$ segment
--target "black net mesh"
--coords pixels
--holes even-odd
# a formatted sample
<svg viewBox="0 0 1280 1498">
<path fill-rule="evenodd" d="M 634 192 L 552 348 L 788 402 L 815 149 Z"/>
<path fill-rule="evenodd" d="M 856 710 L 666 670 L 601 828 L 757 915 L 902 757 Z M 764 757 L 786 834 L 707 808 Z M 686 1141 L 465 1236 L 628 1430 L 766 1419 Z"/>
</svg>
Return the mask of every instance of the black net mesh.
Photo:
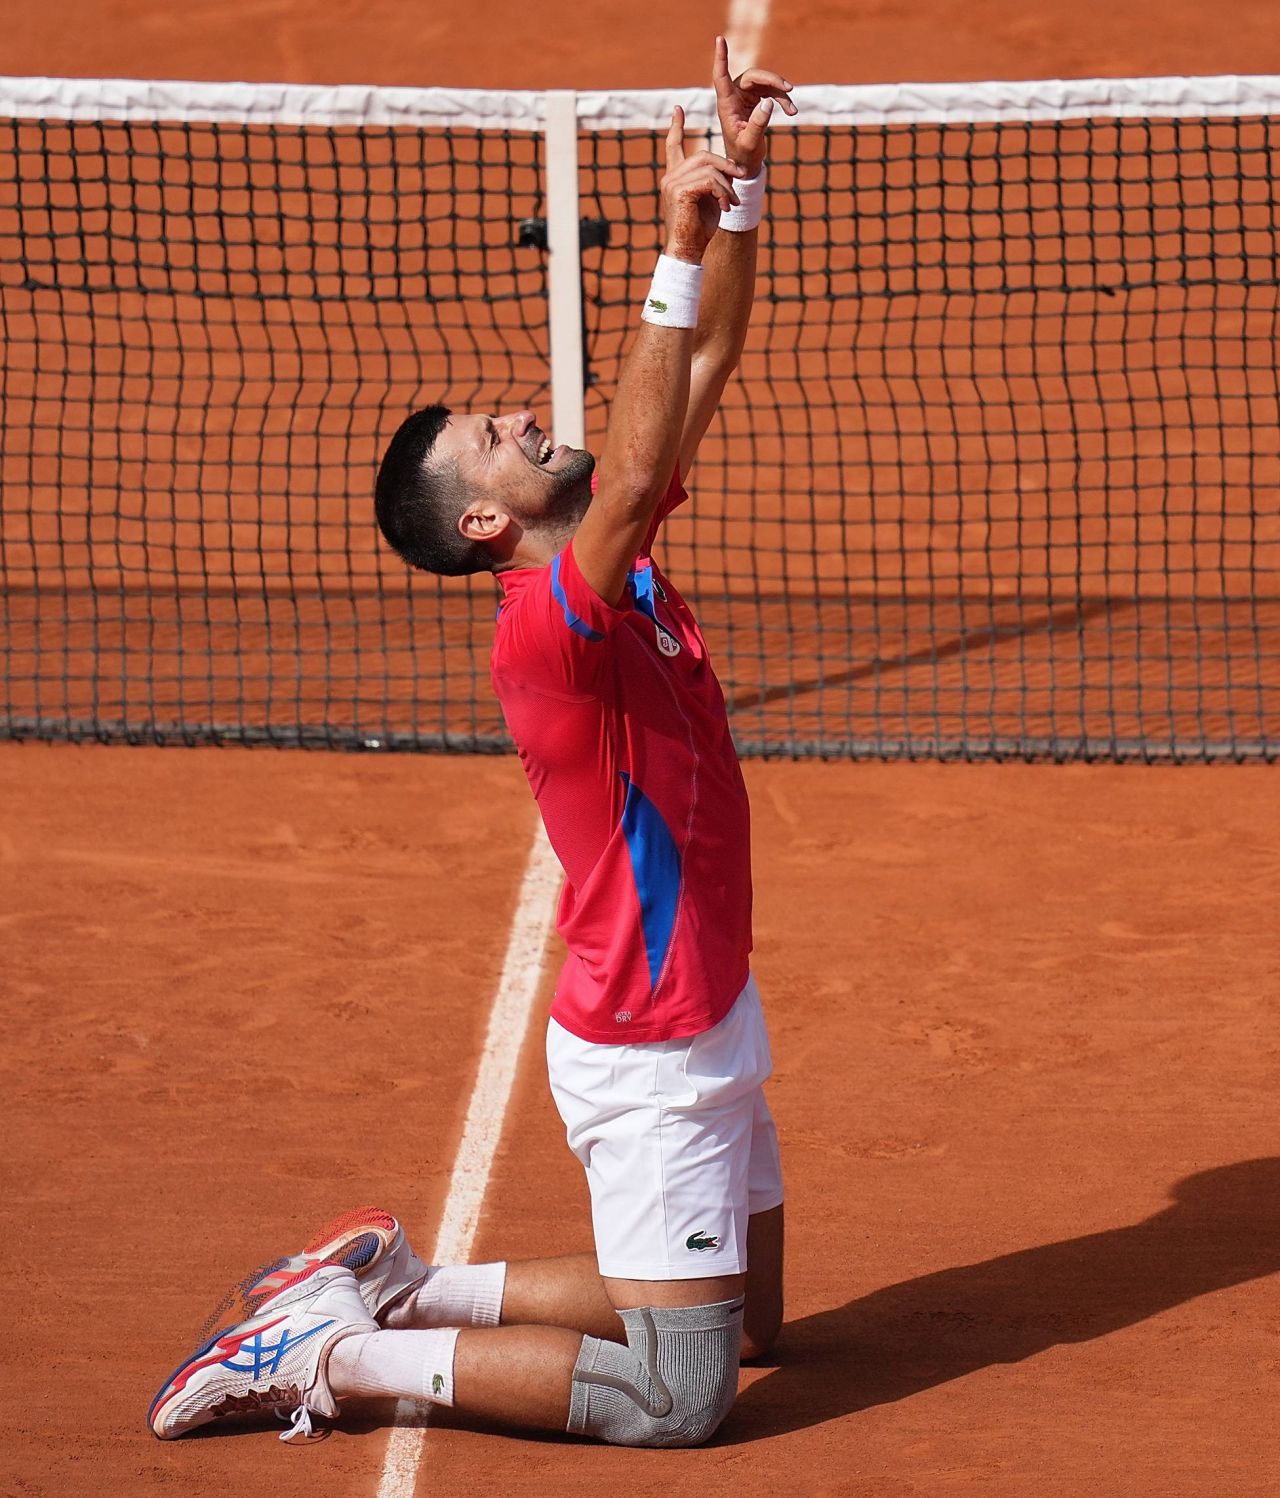
<svg viewBox="0 0 1280 1498">
<path fill-rule="evenodd" d="M 382 444 L 410 409 L 440 398 L 460 406 L 546 401 L 547 378 L 545 255 L 518 244 L 512 226 L 541 205 L 541 140 L 526 133 L 18 122 L 0 126 L 0 733 L 16 736 L 338 745 L 379 741 L 413 747 L 500 747 L 502 721 L 481 676 L 494 614 L 492 581 L 416 579 L 378 543 L 370 495 Z"/>
<path fill-rule="evenodd" d="M 1279 755 L 1280 565 L 1280 406 L 1276 376 L 1280 214 L 1274 182 L 1280 121 L 1251 119 L 926 126 L 775 132 L 757 304 L 747 356 L 696 465 L 696 507 L 669 522 L 664 566 L 696 581 L 704 625 L 722 656 L 737 736 L 745 749 L 885 756 L 1217 758 Z M 588 259 L 593 435 L 601 433 L 626 336 L 659 240 L 652 216 Z M 646 203 L 658 142 L 618 135 L 595 139 L 585 185 L 587 211 L 616 222 L 625 204 Z"/>
<path fill-rule="evenodd" d="M 693 505 L 668 523 L 661 562 L 698 608 L 717 657 L 740 744 L 747 752 L 892 756 L 1192 759 L 1280 757 L 1280 501 L 1280 397 L 1277 393 L 1280 120 L 1245 118 L 786 130 L 776 132 L 756 310 L 746 357 L 692 474 Z M 432 400 L 492 410 L 531 403 L 548 416 L 545 254 L 527 224 L 541 214 L 540 141 L 523 133 L 21 122 L 0 129 L 0 734 L 485 749 L 506 744 L 486 680 L 494 586 L 412 577 L 378 545 L 369 496 L 381 445 L 409 409 Z M 582 214 L 607 224 L 608 244 L 583 250 L 590 437 L 595 444 L 659 241 L 654 188 L 660 137 L 634 131 L 582 137 Z"/>
</svg>

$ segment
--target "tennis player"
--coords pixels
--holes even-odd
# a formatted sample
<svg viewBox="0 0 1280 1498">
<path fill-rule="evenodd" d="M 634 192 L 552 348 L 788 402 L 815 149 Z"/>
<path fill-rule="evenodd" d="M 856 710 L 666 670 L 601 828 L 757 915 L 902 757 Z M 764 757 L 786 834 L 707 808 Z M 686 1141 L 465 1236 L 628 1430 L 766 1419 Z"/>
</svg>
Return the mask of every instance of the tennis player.
<svg viewBox="0 0 1280 1498">
<path fill-rule="evenodd" d="M 739 1360 L 766 1352 L 782 1320 L 783 1191 L 776 1134 L 761 1088 L 772 1067 L 759 994 L 750 973 L 751 889 L 748 801 L 717 681 L 693 613 L 651 556 L 662 522 L 686 497 L 683 481 L 742 349 L 752 303 L 768 121 L 775 102 L 794 115 L 788 81 L 760 68 L 730 77 L 726 42 L 717 37 L 713 74 L 726 155 L 685 151 L 682 111 L 672 114 L 661 193 L 666 239 L 617 388 L 599 471 L 591 454 L 554 443 L 529 410 L 494 416 L 430 408 L 410 416 L 390 442 L 377 481 L 377 516 L 386 539 L 411 565 L 446 575 L 492 571 L 503 593 L 492 656 L 492 680 L 566 880 L 557 923 L 570 952 L 552 1004 L 546 1047 L 552 1092 L 589 1182 L 597 1254 L 544 1262 L 428 1267 L 413 1254 L 396 1219 L 372 1208 L 347 1215 L 247 1287 L 246 1320 L 215 1337 L 167 1380 L 151 1408 L 151 1429 L 166 1439 L 240 1409 L 293 1410 L 291 1435 L 309 1433 L 312 1412 L 334 1417 L 339 1397 L 393 1395 L 451 1405 L 477 1415 L 634 1446 L 695 1446 L 715 1432 L 736 1398 Z"/>
</svg>

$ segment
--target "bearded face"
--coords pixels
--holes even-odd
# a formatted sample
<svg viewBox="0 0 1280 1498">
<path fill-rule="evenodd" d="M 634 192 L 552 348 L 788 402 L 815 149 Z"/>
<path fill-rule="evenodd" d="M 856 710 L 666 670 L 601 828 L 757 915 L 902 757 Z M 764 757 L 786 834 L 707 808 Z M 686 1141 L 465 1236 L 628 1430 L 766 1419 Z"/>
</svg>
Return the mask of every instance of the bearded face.
<svg viewBox="0 0 1280 1498">
<path fill-rule="evenodd" d="M 557 531 L 576 529 L 591 503 L 595 457 L 585 450 L 561 447 L 554 449 L 553 456 L 559 460 L 554 468 L 543 468 L 519 483 L 516 491 L 506 497 L 512 513 L 527 530 L 551 529 Z"/>
</svg>

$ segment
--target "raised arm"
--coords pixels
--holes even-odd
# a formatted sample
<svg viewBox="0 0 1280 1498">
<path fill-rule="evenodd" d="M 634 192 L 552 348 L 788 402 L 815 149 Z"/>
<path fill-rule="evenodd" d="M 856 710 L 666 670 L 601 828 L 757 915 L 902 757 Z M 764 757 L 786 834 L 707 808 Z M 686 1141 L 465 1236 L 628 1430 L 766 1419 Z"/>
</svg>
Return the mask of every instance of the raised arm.
<svg viewBox="0 0 1280 1498">
<path fill-rule="evenodd" d="M 741 358 L 754 297 L 758 232 L 755 228 L 731 229 L 716 235 L 707 252 L 700 313 L 691 361 L 690 390 L 679 452 L 681 472 L 688 473 L 729 378 Z M 727 158 L 743 168 L 744 179 L 757 180 L 764 168 L 766 129 L 776 98 L 785 112 L 793 116 L 798 110 L 789 97 L 792 85 L 778 73 L 752 68 L 736 79 L 730 76 L 727 43 L 723 37 L 717 37 L 712 71 L 718 112 Z"/>
<path fill-rule="evenodd" d="M 683 144 L 684 112 L 675 109 L 666 143 L 666 171 L 661 187 L 667 247 L 647 300 L 641 324 L 623 365 L 600 463 L 599 489 L 573 540 L 573 553 L 583 577 L 602 599 L 616 606 L 623 598 L 627 577 L 650 522 L 675 470 L 689 397 L 697 289 L 703 258 L 716 233 L 721 213 L 737 201 L 731 185 L 744 169 L 705 150 L 686 157 Z"/>
</svg>

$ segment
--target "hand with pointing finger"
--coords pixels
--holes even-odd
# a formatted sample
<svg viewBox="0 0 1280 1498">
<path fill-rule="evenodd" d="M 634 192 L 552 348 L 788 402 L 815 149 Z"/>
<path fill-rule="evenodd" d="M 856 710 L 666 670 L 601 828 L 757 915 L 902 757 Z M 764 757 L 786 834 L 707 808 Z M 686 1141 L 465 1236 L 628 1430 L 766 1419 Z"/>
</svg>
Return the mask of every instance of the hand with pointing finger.
<svg viewBox="0 0 1280 1498">
<path fill-rule="evenodd" d="M 730 160 L 746 168 L 746 177 L 756 177 L 764 160 L 766 130 L 776 99 L 786 114 L 793 116 L 799 112 L 790 97 L 793 85 L 778 73 L 754 67 L 746 70 L 736 79 L 730 77 L 727 42 L 723 36 L 717 36 L 712 78 L 716 94 L 718 115 L 727 155 Z"/>
<path fill-rule="evenodd" d="M 699 264 L 719 225 L 720 214 L 738 201 L 733 189 L 734 180 L 749 175 L 741 165 L 706 150 L 684 155 L 684 111 L 678 105 L 674 110 L 666 142 L 666 172 L 660 184 L 666 234 L 666 253 L 674 258 Z"/>
</svg>

